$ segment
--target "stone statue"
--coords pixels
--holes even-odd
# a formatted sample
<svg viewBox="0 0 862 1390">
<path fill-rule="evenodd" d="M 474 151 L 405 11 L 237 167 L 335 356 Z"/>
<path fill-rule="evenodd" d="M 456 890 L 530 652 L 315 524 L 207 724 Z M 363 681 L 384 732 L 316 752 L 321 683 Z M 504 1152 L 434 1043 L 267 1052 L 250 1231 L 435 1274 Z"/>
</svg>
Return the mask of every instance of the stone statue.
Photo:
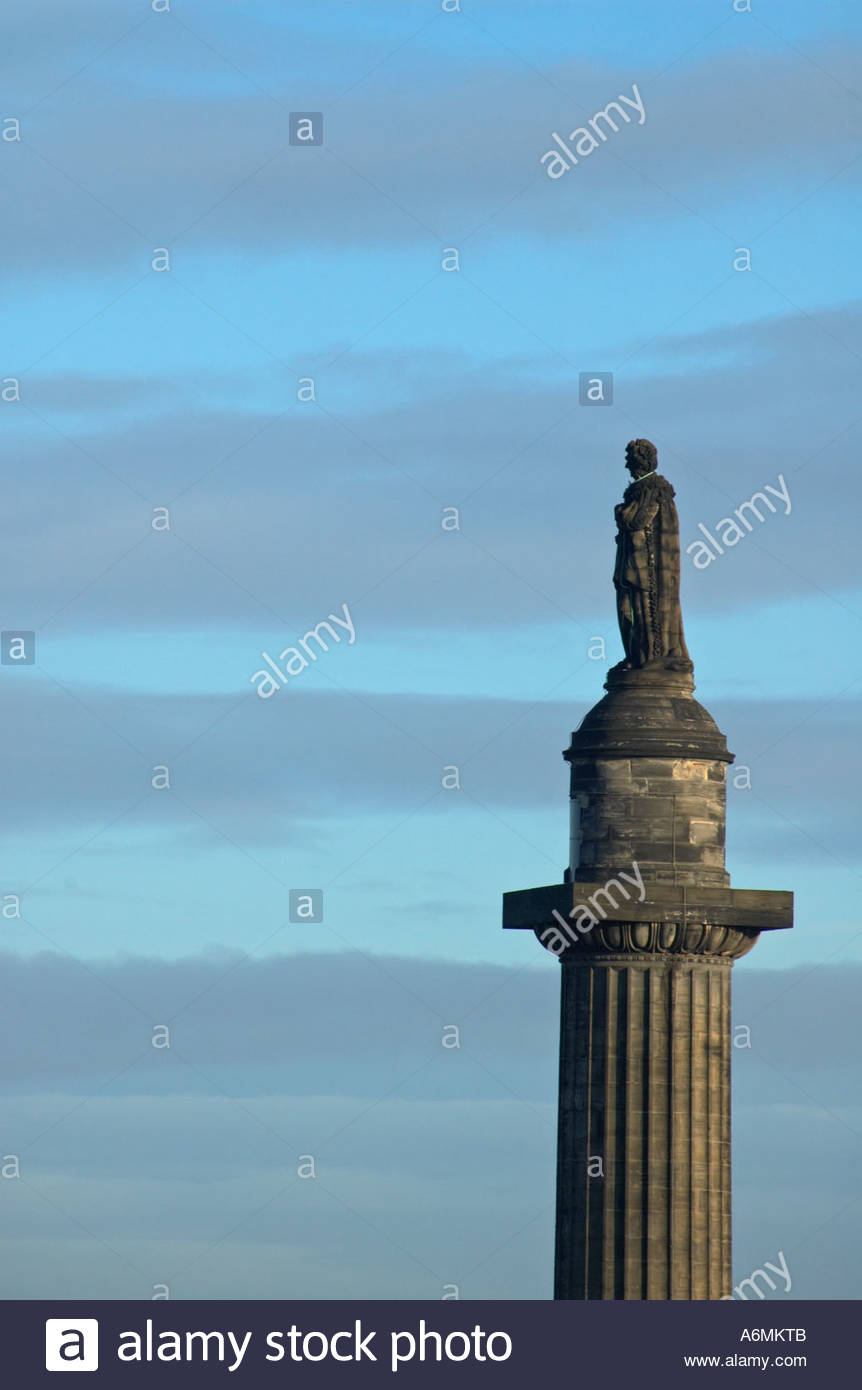
<svg viewBox="0 0 862 1390">
<path fill-rule="evenodd" d="M 635 439 L 626 446 L 626 467 L 634 479 L 625 490 L 623 501 L 615 507 L 617 553 L 614 575 L 619 625 L 626 658 L 610 674 L 647 667 L 689 673 L 693 668 L 684 637 L 679 593 L 680 587 L 680 551 L 678 518 L 672 485 L 657 472 L 657 448 L 647 439 Z"/>
</svg>

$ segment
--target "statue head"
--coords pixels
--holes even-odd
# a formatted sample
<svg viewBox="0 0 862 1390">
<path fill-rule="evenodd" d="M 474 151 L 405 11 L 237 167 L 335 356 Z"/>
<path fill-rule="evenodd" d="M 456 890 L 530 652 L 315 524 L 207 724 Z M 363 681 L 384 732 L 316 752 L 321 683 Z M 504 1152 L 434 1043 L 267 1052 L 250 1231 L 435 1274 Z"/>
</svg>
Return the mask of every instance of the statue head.
<svg viewBox="0 0 862 1390">
<path fill-rule="evenodd" d="M 635 480 L 657 469 L 657 451 L 655 446 L 651 441 L 644 439 L 636 439 L 629 442 L 626 447 L 626 466 Z"/>
</svg>

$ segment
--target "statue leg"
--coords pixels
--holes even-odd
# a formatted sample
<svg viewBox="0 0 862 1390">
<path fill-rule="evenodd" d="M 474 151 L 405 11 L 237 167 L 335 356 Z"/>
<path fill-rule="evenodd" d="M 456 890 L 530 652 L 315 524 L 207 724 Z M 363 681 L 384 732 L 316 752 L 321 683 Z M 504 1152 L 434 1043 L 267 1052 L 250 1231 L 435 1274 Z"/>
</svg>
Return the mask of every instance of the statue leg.
<svg viewBox="0 0 862 1390">
<path fill-rule="evenodd" d="M 633 665 L 640 667 L 646 664 L 652 659 L 653 653 L 650 606 L 648 600 L 649 596 L 646 590 L 631 590 L 632 631 L 630 659 Z"/>
<path fill-rule="evenodd" d="M 618 623 L 626 660 L 630 664 L 635 664 L 635 659 L 632 648 L 634 626 L 633 622 L 632 601 L 632 591 L 620 585 L 617 589 L 617 609 Z"/>
</svg>

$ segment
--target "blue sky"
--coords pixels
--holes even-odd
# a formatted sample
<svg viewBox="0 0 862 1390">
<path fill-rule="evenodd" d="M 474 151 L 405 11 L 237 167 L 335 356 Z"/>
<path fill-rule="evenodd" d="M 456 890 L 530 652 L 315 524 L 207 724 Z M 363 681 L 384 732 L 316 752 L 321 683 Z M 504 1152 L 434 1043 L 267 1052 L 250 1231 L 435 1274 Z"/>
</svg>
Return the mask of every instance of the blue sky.
<svg viewBox="0 0 862 1390">
<path fill-rule="evenodd" d="M 862 970 L 857 815 L 861 595 L 854 482 L 859 360 L 860 18 L 851 6 L 756 0 L 749 14 L 722 0 L 645 5 L 466 0 L 457 14 L 430 0 L 310 5 L 178 0 L 163 14 L 137 0 L 37 1 L 9 18 L 3 75 L 5 117 L 20 120 L 21 140 L 3 140 L 4 378 L 20 382 L 20 400 L 0 402 L 5 438 L 2 628 L 37 631 L 37 666 L 2 669 L 8 749 L 3 891 L 22 895 L 22 919 L 4 922 L 4 945 L 30 979 L 34 1011 L 62 960 L 101 981 L 143 959 L 160 963 L 145 1006 L 156 1014 L 172 974 L 244 953 L 251 962 L 371 960 L 385 980 L 441 969 L 455 998 L 471 971 L 486 971 L 494 1001 L 532 1028 L 545 996 L 518 993 L 518 979 L 554 984 L 554 963 L 498 928 L 501 892 L 560 878 L 569 834 L 562 749 L 620 655 L 611 586 L 613 506 L 623 490 L 625 441 L 649 436 L 676 491 L 684 546 L 765 485 L 784 479 L 791 501 L 703 571 L 683 564 L 683 605 L 699 691 L 752 780 L 729 794 L 728 863 L 736 886 L 793 889 L 797 929 L 765 941 L 741 968 L 790 1030 L 808 970 Z M 148 1271 L 160 1261 L 89 1186 L 34 1141 L 33 1186 L 90 1228 L 105 1221 L 120 1252 Z M 807 1199 L 812 1173 L 782 1136 L 791 1201 L 763 1222 L 763 1194 L 743 1184 L 737 1210 L 739 1259 L 760 1262 L 801 1237 L 785 1212 Z M 267 702 L 249 684 L 264 649 L 274 654 L 347 602 L 357 631 Z M 555 130 L 565 134 L 636 82 L 646 111 L 558 181 L 539 164 Z M 516 1270 L 472 1295 L 547 1297 L 547 1222 Z M 837 1296 L 857 1276 L 825 1211 L 818 1255 L 832 1281 L 810 1277 L 806 1297 Z M 817 1125 L 820 1076 L 795 1068 L 773 1118 Z M 70 1083 L 47 1066 L 26 1100 L 34 1136 Z M 553 1026 L 521 1085 L 552 1112 Z M 227 1093 L 261 1088 L 280 1105 L 278 1067 L 242 1080 L 219 1059 L 210 1074 Z M 287 922 L 287 892 L 322 887 L 325 922 L 313 928 Z M 324 145 L 306 150 L 288 144 L 290 111 L 323 111 Z M 612 408 L 578 406 L 579 372 L 614 372 Z M 849 1095 L 830 1099 L 843 1158 L 862 1127 Z M 354 1285 L 319 1258 L 320 1296 L 360 1293 L 361 1238 Z M 385 1081 L 376 1053 L 349 1083 L 371 1105 Z M 434 1122 L 456 1135 L 464 1096 L 441 1087 Z M 23 1218 L 17 1255 L 42 1290 L 37 1236 Z M 383 1297 L 401 1277 L 384 1240 L 373 1284 Z M 92 1296 L 111 1286 L 110 1262 L 86 1253 Z M 156 1133 L 171 1123 L 157 1089 L 149 1092 Z M 419 1100 L 402 1077 L 403 1133 Z M 449 765 L 461 768 L 461 791 L 441 787 Z M 170 766 L 170 791 L 150 786 L 159 765 Z M 156 508 L 170 509 L 170 531 L 152 529 Z M 353 1203 L 378 1202 L 372 1175 Z M 298 400 L 299 381 L 312 377 L 316 400 Z M 158 247 L 169 249 L 170 270 L 151 268 Z M 490 1209 L 476 1251 L 500 1222 Z M 118 1154 L 110 1181 L 132 1181 Z M 93 1076 L 77 1079 L 86 1113 Z M 205 1235 L 180 1228 L 190 1251 Z M 814 1038 L 810 1066 L 827 1068 Z M 213 1292 L 193 1281 L 179 1297 Z"/>
</svg>

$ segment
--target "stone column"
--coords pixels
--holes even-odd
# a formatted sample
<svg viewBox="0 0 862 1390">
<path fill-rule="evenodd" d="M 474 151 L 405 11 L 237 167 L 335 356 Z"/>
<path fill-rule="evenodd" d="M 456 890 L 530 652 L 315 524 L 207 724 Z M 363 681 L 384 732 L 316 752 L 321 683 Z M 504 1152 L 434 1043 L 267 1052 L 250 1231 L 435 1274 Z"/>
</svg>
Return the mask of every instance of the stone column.
<svg viewBox="0 0 862 1390">
<path fill-rule="evenodd" d="M 504 895 L 504 926 L 531 929 L 562 964 L 555 1299 L 707 1300 L 731 1293 L 730 976 L 733 961 L 753 948 L 761 931 L 792 925 L 792 894 L 732 889 L 724 864 L 726 768 L 733 756 L 709 713 L 694 700 L 691 675 L 640 670 L 616 675 L 605 698 L 586 716 L 565 755 L 571 766 L 572 858 L 563 883 Z"/>
<path fill-rule="evenodd" d="M 609 951 L 604 962 L 563 960 L 562 975 L 555 1299 L 714 1299 L 731 1290 L 730 1057 L 730 957 L 646 955 L 633 945 L 629 953 Z"/>
</svg>

